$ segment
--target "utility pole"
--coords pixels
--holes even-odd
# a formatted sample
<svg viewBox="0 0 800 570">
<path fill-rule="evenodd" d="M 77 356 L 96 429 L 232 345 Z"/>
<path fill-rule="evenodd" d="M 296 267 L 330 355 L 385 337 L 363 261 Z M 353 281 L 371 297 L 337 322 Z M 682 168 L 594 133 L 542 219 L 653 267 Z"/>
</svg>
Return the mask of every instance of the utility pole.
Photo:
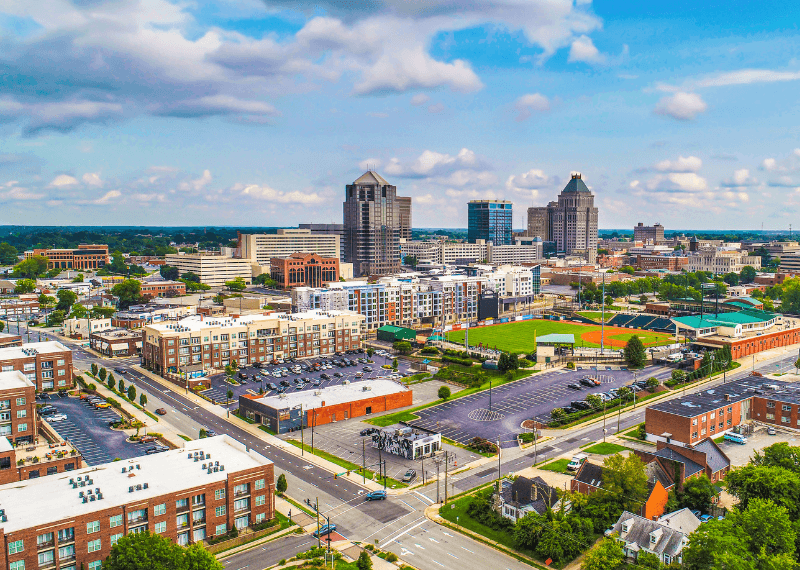
<svg viewBox="0 0 800 570">
<path fill-rule="evenodd" d="M 320 530 L 319 511 L 318 497 L 316 497 L 315 508 L 317 523 L 317 532 L 318 544 L 318 548 L 321 548 L 321 538 L 319 532 Z"/>
<path fill-rule="evenodd" d="M 365 463 L 365 441 L 366 440 L 362 439 L 362 482 L 365 483 L 366 464 Z"/>
<path fill-rule="evenodd" d="M 606 438 L 606 400 L 603 400 L 603 440 L 605 444 Z"/>
<path fill-rule="evenodd" d="M 301 456 L 305 455 L 304 454 L 304 424 L 303 407 L 301 402 L 300 406 L 301 436 Z"/>
<path fill-rule="evenodd" d="M 312 425 L 311 444 L 311 448 L 312 456 L 314 453 L 314 428 L 316 421 L 316 408 L 314 408 L 312 414 Z"/>
<path fill-rule="evenodd" d="M 604 316 L 605 302 L 605 272 L 603 272 L 602 291 L 601 317 L 601 348 L 600 346 L 601 355 L 604 351 L 604 324 L 605 320 Z"/>
<path fill-rule="evenodd" d="M 386 490 L 387 484 L 387 475 L 386 460 L 384 460 L 383 465 L 383 476 L 384 474 L 383 485 L 384 491 Z"/>
<path fill-rule="evenodd" d="M 498 493 L 500 489 L 501 471 L 501 460 L 500 445 L 500 441 L 498 437 L 497 442 L 498 466 Z"/>
<path fill-rule="evenodd" d="M 447 490 L 448 476 L 449 456 L 449 452 L 445 451 L 445 479 L 444 488 L 445 486 L 444 493 L 444 503 L 446 506 L 448 494 Z"/>
<path fill-rule="evenodd" d="M 440 496 L 439 491 L 440 487 L 439 478 L 440 480 L 440 475 L 439 471 L 440 463 L 439 461 L 436 461 L 436 469 L 437 473 L 436 477 L 437 481 L 437 485 L 436 489 L 437 493 L 437 500 L 436 498 L 437 505 L 440 501 Z"/>
</svg>

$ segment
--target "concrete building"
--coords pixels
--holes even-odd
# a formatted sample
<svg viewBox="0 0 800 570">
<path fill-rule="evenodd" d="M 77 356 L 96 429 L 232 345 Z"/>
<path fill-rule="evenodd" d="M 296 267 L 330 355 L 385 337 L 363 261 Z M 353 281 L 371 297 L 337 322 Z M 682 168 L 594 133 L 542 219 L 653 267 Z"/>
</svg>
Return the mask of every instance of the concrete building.
<svg viewBox="0 0 800 570">
<path fill-rule="evenodd" d="M 267 362 L 280 358 L 295 357 L 299 358 L 332 354 L 336 352 L 360 348 L 363 335 L 364 317 L 346 311 L 311 311 L 291 314 L 276 313 L 206 318 L 202 315 L 191 316 L 174 323 L 154 323 L 144 327 L 144 342 L 143 363 L 160 375 L 181 373 L 193 378 L 204 376 L 207 370 L 222 369 L 233 360 L 242 365 L 258 362 Z"/>
<path fill-rule="evenodd" d="M 194 314 L 196 310 L 195 306 L 175 304 L 149 303 L 144 305 L 135 305 L 130 307 L 126 310 L 115 313 L 112 317 L 112 326 L 118 328 L 135 329 L 151 323 L 175 320 Z"/>
<path fill-rule="evenodd" d="M 241 277 L 247 284 L 251 283 L 253 274 L 250 260 L 217 255 L 179 253 L 165 255 L 166 265 L 177 267 L 181 275 L 187 272 L 192 272 L 198 275 L 202 283 L 212 286 L 224 286 L 225 282 Z"/>
<path fill-rule="evenodd" d="M 38 435 L 35 394 L 36 386 L 28 377 L 18 370 L 8 371 L 3 370 L 0 374 L 0 446 L 4 446 L 8 440 L 16 444 L 25 444 L 34 443 Z M 0 481 L 3 477 L 3 470 L 16 466 L 16 462 L 4 466 L 3 456 L 7 454 L 0 451 Z"/>
<path fill-rule="evenodd" d="M 527 211 L 527 235 L 530 237 L 538 237 L 545 241 L 551 241 L 550 210 L 547 206 L 543 207 L 529 207 Z"/>
<path fill-rule="evenodd" d="M 111 262 L 109 252 L 108 245 L 104 244 L 80 244 L 77 249 L 36 249 L 25 252 L 25 260 L 35 256 L 45 256 L 48 260 L 48 269 L 58 268 L 65 269 L 88 270 L 95 270 L 103 267 Z"/>
<path fill-rule="evenodd" d="M 340 234 L 338 230 L 327 232 L 305 228 L 291 229 L 278 229 L 276 234 L 238 234 L 238 250 L 242 259 L 247 260 L 253 267 L 255 275 L 270 272 L 272 258 L 287 258 L 298 252 L 313 253 L 323 258 L 340 258 L 341 249 Z M 314 227 L 319 224 L 305 224 Z"/>
<path fill-rule="evenodd" d="M 4 299 L 0 300 L 0 316 L 13 319 L 25 315 L 30 315 L 39 311 L 40 306 L 39 305 L 38 299 Z"/>
<path fill-rule="evenodd" d="M 297 252 L 287 257 L 275 257 L 271 259 L 270 277 L 278 283 L 278 287 L 285 289 L 299 286 L 320 287 L 327 283 L 338 281 L 340 274 L 338 257 L 322 257 L 314 253 L 301 253 Z"/>
<path fill-rule="evenodd" d="M 65 319 L 63 326 L 64 335 L 74 339 L 88 340 L 92 333 L 97 333 L 112 330 L 112 318 L 100 318 L 96 319 L 90 318 L 85 318 L 81 319 L 75 318 Z"/>
<path fill-rule="evenodd" d="M 344 224 L 330 223 L 331 224 L 317 223 L 302 223 L 297 226 L 301 229 L 306 229 L 311 231 L 315 235 L 319 234 L 324 235 L 326 234 L 339 236 L 340 249 L 339 256 L 340 261 L 344 261 L 345 257 L 344 255 L 345 233 Z"/>
<path fill-rule="evenodd" d="M 408 240 L 412 239 L 412 201 L 411 197 L 397 197 L 397 201 L 399 206 L 399 223 L 400 231 L 399 238 Z"/>
<path fill-rule="evenodd" d="M 793 274 L 800 274 L 800 253 L 788 253 L 780 255 L 780 271 L 783 272 Z"/>
<path fill-rule="evenodd" d="M 418 460 L 428 457 L 432 457 L 442 448 L 442 434 L 421 428 L 402 427 L 400 428 L 389 428 L 383 429 L 371 436 L 373 448 L 411 460 Z"/>
<path fill-rule="evenodd" d="M 64 476 L 32 479 L 0 486 L 3 553 L 0 567 L 12 570 L 49 568 L 98 570 L 116 542 L 125 535 L 147 530 L 184 546 L 228 533 L 233 528 L 241 530 L 274 518 L 274 466 L 272 462 L 227 436 L 223 435 L 185 443 L 185 448 L 75 470 Z"/>
<path fill-rule="evenodd" d="M 512 208 L 513 204 L 509 201 L 501 200 L 471 200 L 468 204 L 468 242 L 475 243 L 479 240 L 486 242 L 491 242 L 495 245 L 512 245 L 512 225 L 513 221 Z"/>
<path fill-rule="evenodd" d="M 665 241 L 664 228 L 660 223 L 657 223 L 652 226 L 646 226 L 640 222 L 634 227 L 634 241 L 640 241 L 644 243 L 660 244 Z"/>
<path fill-rule="evenodd" d="M 353 272 L 357 276 L 394 274 L 400 272 L 400 255 L 399 240 L 403 232 L 401 218 L 406 218 L 410 225 L 410 201 L 398 200 L 397 189 L 374 171 L 368 171 L 351 184 L 346 186 L 346 198 L 343 204 L 343 218 L 345 230 L 345 261 L 353 264 Z"/>
<path fill-rule="evenodd" d="M 253 394 L 245 394 L 239 397 L 239 410 L 249 419 L 260 425 L 264 425 L 277 433 L 299 430 L 301 426 L 306 427 L 317 426 L 409 406 L 412 404 L 412 390 L 394 381 L 382 379 L 376 379 L 332 386 L 312 391 L 289 392 L 275 396 L 264 397 Z"/>
<path fill-rule="evenodd" d="M 761 256 L 751 256 L 744 252 L 737 250 L 731 250 L 719 248 L 705 248 L 698 251 L 688 257 L 688 270 L 692 272 L 701 271 L 710 272 L 716 274 L 722 274 L 731 272 L 738 273 L 746 266 L 750 266 L 757 270 L 761 268 Z"/>
<path fill-rule="evenodd" d="M 478 239 L 476 243 L 460 242 L 430 241 L 400 241 L 401 256 L 415 256 L 418 262 L 427 261 L 441 265 L 466 265 L 474 263 L 517 264 L 538 262 L 543 259 L 543 243 L 539 238 L 515 237 L 512 245 L 504 245 L 500 246 Z"/>
<path fill-rule="evenodd" d="M 12 347 L 0 348 L 0 372 L 19 371 L 35 385 L 37 391 L 73 388 L 73 366 L 71 350 L 59 342 L 55 341 L 42 342 L 26 343 L 18 347 Z"/>
<path fill-rule="evenodd" d="M 126 357 L 139 355 L 142 352 L 143 338 L 141 330 L 132 330 L 123 328 L 94 333 L 90 334 L 90 345 L 92 349 L 106 356 L 113 357 Z"/>
</svg>

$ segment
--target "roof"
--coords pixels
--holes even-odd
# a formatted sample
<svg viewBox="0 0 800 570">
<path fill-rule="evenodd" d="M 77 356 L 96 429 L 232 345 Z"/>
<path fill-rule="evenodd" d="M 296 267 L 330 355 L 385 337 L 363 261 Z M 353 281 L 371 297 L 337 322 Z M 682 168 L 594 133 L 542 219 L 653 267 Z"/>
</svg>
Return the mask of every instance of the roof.
<svg viewBox="0 0 800 570">
<path fill-rule="evenodd" d="M 601 466 L 588 461 L 584 461 L 575 476 L 575 480 L 588 485 L 598 487 L 602 487 L 603 467 Z"/>
<path fill-rule="evenodd" d="M 389 183 L 381 176 L 377 173 L 371 170 L 369 170 L 363 174 L 357 179 L 352 184 L 377 184 L 382 186 L 385 185 L 389 185 Z"/>
<path fill-rule="evenodd" d="M 634 550 L 645 549 L 660 555 L 666 553 L 672 558 L 676 556 L 682 551 L 684 541 L 688 535 L 699 527 L 700 521 L 687 509 L 683 509 L 663 516 L 657 521 L 652 521 L 627 511 L 623 512 L 619 519 L 612 527 L 625 542 L 637 546 Z M 651 533 L 660 531 L 656 543 L 652 544 L 650 539 Z M 628 532 L 622 532 L 622 526 L 628 522 Z M 669 519 L 665 525 L 664 518 Z M 674 527 L 679 526 L 681 531 Z"/>
<path fill-rule="evenodd" d="M 590 191 L 583 181 L 581 177 L 573 175 L 571 179 L 563 189 L 563 193 L 570 193 L 581 192 L 590 193 Z"/>
<path fill-rule="evenodd" d="M 719 313 L 702 317 L 697 315 L 682 317 L 675 317 L 671 319 L 673 322 L 678 323 L 686 327 L 697 329 L 718 326 L 734 326 L 739 324 L 762 323 L 777 318 L 777 314 L 752 308 L 748 308 L 737 312 Z"/>
<path fill-rule="evenodd" d="M 173 495 L 204 484 L 225 481 L 231 473 L 271 464 L 271 461 L 226 435 L 222 435 L 188 442 L 180 449 L 113 462 L 48 476 L 15 482 L 0 486 L 0 508 L 4 509 L 8 520 L 3 525 L 5 534 L 54 523 L 68 518 L 73 519 L 99 511 L 128 504 L 134 501 L 143 502 L 155 497 Z M 207 460 L 224 466 L 224 470 L 209 473 L 203 467 L 204 461 L 187 458 L 196 451 L 202 452 Z M 78 493 L 88 495 L 90 488 L 95 495 L 99 488 L 102 499 L 84 503 Z M 87 476 L 89 483 L 82 488 L 74 488 L 70 481 Z M 130 485 L 142 485 L 142 489 L 129 492 Z"/>
<path fill-rule="evenodd" d="M 247 400 L 255 401 L 274 409 L 288 409 L 301 406 L 306 410 L 329 406 L 409 391 L 408 388 L 397 382 L 385 379 L 370 379 L 346 384 L 336 385 L 316 390 L 305 390 L 298 392 L 287 392 L 281 395 L 264 397 L 250 396 L 241 396 Z"/>
<path fill-rule="evenodd" d="M 390 325 L 386 325 L 376 329 L 380 332 L 386 332 L 395 333 L 403 331 L 410 331 L 416 334 L 416 332 L 412 329 Z"/>
<path fill-rule="evenodd" d="M 649 406 L 647 410 L 654 410 L 679 416 L 692 418 L 750 398 L 754 395 L 756 389 L 760 390 L 764 379 L 757 377 L 748 377 L 730 381 L 723 385 L 701 391 L 668 401 L 657 402 Z M 778 381 L 769 381 L 774 384 L 779 385 L 785 384 Z M 770 392 L 768 397 L 773 397 L 777 392 Z M 727 394 L 730 400 L 726 400 Z"/>
<path fill-rule="evenodd" d="M 552 507 L 558 500 L 558 492 L 552 487 L 547 484 L 540 476 L 530 479 L 519 475 L 515 480 L 503 479 L 501 490 L 501 496 L 504 503 L 513 505 L 519 508 L 530 508 L 539 514 L 543 514 L 547 509 Z"/>
<path fill-rule="evenodd" d="M 656 482 L 660 482 L 665 489 L 668 489 L 674 485 L 674 482 L 667 473 L 657 461 L 652 461 L 645 464 L 645 473 L 647 477 L 648 485 L 652 491 L 653 486 L 654 488 Z"/>
<path fill-rule="evenodd" d="M 21 346 L 0 348 L 0 360 L 5 360 L 23 358 L 28 358 L 36 354 L 43 354 L 69 352 L 71 350 L 58 341 L 45 341 L 43 342 L 25 343 Z"/>
<path fill-rule="evenodd" d="M 720 448 L 715 444 L 711 438 L 706 438 L 693 446 L 693 449 L 699 451 L 706 453 L 706 461 L 713 474 L 730 466 L 730 460 Z"/>
<path fill-rule="evenodd" d="M 327 310 L 312 310 L 304 312 L 288 314 L 275 312 L 268 315 L 262 314 L 253 314 L 243 315 L 239 317 L 219 316 L 206 317 L 202 315 L 191 315 L 176 321 L 162 322 L 149 324 L 146 328 L 164 333 L 171 332 L 197 332 L 222 327 L 243 327 L 261 321 L 265 321 L 289 323 L 308 319 L 326 321 L 336 317 L 352 317 L 356 319 L 365 319 L 361 315 L 349 311 Z"/>
<path fill-rule="evenodd" d="M 668 447 L 664 447 L 653 455 L 666 459 L 679 462 L 685 465 L 684 479 L 687 479 L 693 475 L 704 471 L 704 467 L 692 460 L 682 455 L 677 451 Z"/>
<path fill-rule="evenodd" d="M 657 522 L 674 530 L 676 530 L 688 534 L 696 530 L 700 523 L 699 519 L 693 514 L 689 508 L 683 508 L 683 509 L 662 515 Z"/>
<path fill-rule="evenodd" d="M 10 371 L 6 372 L 0 372 L 0 390 L 4 390 L 20 388 L 35 387 L 35 386 L 21 371 Z M 1 441 L 4 438 L 0 438 Z"/>
<path fill-rule="evenodd" d="M 574 334 L 548 334 L 537 338 L 537 344 L 557 343 L 562 344 L 575 344 Z"/>
</svg>

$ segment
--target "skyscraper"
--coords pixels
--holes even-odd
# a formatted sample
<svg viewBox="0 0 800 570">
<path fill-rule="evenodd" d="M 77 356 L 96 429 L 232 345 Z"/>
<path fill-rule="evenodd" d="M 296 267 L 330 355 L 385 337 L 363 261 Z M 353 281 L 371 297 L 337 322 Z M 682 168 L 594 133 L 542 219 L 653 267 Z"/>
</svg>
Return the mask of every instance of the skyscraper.
<svg viewBox="0 0 800 570">
<path fill-rule="evenodd" d="M 344 250 L 346 262 L 353 263 L 354 274 L 358 276 L 395 273 L 400 271 L 400 254 L 399 239 L 405 227 L 410 236 L 411 210 L 411 199 L 397 197 L 397 189 L 377 173 L 370 170 L 346 187 L 346 197 L 343 207 L 343 214 L 345 242 Z"/>
<path fill-rule="evenodd" d="M 489 200 L 473 200 L 468 203 L 468 242 L 474 243 L 478 240 L 492 241 L 495 246 L 512 245 L 512 205 L 511 201 Z"/>
</svg>

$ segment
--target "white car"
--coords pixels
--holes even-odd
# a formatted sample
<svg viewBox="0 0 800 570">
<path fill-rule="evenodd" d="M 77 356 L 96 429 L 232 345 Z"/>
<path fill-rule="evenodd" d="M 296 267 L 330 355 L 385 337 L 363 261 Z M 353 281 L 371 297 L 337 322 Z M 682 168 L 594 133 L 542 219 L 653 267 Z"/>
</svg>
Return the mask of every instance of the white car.
<svg viewBox="0 0 800 570">
<path fill-rule="evenodd" d="M 67 420 L 67 416 L 63 414 L 54 414 L 48 417 L 47 416 L 47 420 L 51 422 L 55 422 Z"/>
</svg>

